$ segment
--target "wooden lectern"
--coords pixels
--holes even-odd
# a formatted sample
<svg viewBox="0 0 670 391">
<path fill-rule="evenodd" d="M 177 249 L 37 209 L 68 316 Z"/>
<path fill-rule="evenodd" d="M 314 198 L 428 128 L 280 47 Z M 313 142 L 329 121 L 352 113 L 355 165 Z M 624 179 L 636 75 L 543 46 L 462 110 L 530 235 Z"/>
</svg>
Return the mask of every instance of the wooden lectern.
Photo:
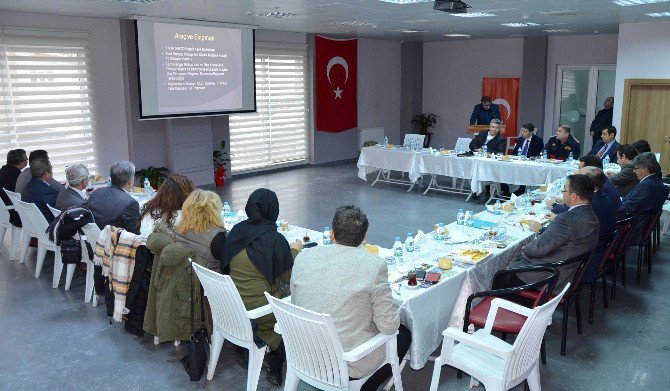
<svg viewBox="0 0 670 391">
<path fill-rule="evenodd" d="M 468 125 L 467 128 L 467 133 L 469 134 L 478 133 L 484 130 L 488 130 L 489 129 L 489 125 Z M 503 125 L 500 128 L 500 133 L 505 136 L 506 131 L 506 127 L 507 126 Z"/>
</svg>

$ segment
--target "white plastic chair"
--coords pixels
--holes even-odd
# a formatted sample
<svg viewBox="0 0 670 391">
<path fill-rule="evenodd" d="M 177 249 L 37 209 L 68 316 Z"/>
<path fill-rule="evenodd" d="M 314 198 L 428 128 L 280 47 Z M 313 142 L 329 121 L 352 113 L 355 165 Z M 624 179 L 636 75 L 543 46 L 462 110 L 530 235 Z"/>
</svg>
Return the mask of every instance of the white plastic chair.
<svg viewBox="0 0 670 391">
<path fill-rule="evenodd" d="M 39 278 L 45 257 L 47 251 L 54 251 L 54 270 L 52 288 L 58 288 L 59 282 L 63 267 L 61 256 L 60 247 L 50 240 L 46 232 L 49 224 L 42 213 L 35 204 L 25 202 L 17 200 L 14 204 L 21 217 L 22 224 L 25 225 L 24 219 L 28 221 L 32 232 L 38 241 L 35 278 Z"/>
<path fill-rule="evenodd" d="M 437 390 L 442 365 L 449 365 L 466 372 L 483 383 L 487 391 L 505 391 L 526 380 L 531 391 L 540 390 L 539 358 L 540 348 L 546 328 L 551 322 L 552 314 L 569 287 L 568 283 L 561 293 L 543 305 L 532 309 L 498 298 L 492 300 L 485 327 L 472 334 L 468 334 L 456 328 L 450 327 L 443 332 L 444 338 L 440 355 L 435 361 L 430 391 Z M 513 345 L 508 343 L 490 334 L 498 309 L 504 309 L 528 317 Z"/>
<path fill-rule="evenodd" d="M 454 153 L 457 151 L 469 151 L 469 145 L 473 138 L 469 138 L 459 137 L 454 147 Z M 460 190 L 462 191 L 464 187 L 466 179 L 464 177 L 461 182 L 461 185 Z M 456 186 L 456 182 L 457 178 L 452 178 L 452 187 L 455 188 Z"/>
<path fill-rule="evenodd" d="M 275 298 L 265 292 L 266 296 L 277 320 L 276 330 L 282 333 L 287 359 L 287 371 L 284 390 L 296 390 L 300 380 L 325 391 L 338 390 L 359 390 L 369 377 L 353 381 L 349 379 L 348 362 L 355 362 L 366 356 L 381 346 L 385 346 L 386 357 L 382 366 L 389 363 L 392 367 L 395 390 L 402 391 L 402 387 L 397 352 L 397 332 L 393 335 L 379 334 L 348 352 L 344 352 L 336 330 L 330 315 L 316 313 Z"/>
<path fill-rule="evenodd" d="M 5 189 L 6 193 L 10 199 L 19 215 L 22 225 L 21 238 L 22 236 L 21 247 L 21 251 L 19 257 L 20 263 L 25 263 L 25 259 L 30 245 L 31 238 L 38 236 L 32 226 L 31 221 L 29 217 L 23 209 L 24 208 L 17 207 L 17 202 L 21 200 L 21 194 L 15 192 L 9 191 Z"/>
<path fill-rule="evenodd" d="M 85 294 L 85 303 L 92 299 L 92 306 L 97 308 L 97 295 L 94 290 L 94 265 L 92 260 L 88 259 L 88 253 L 85 249 L 82 261 L 84 261 L 84 256 L 87 260 L 87 278 Z M 81 228 L 84 233 L 84 237 L 82 237 L 91 247 L 94 250 L 101 233 L 100 228 L 94 223 L 88 223 Z M 89 274 L 89 268 L 90 270 L 90 277 Z"/>
<path fill-rule="evenodd" d="M 271 309 L 268 305 L 247 312 L 237 289 L 229 275 L 222 275 L 192 262 L 191 263 L 203 287 L 205 295 L 208 299 L 213 319 L 213 326 L 207 375 L 207 380 L 212 380 L 222 347 L 225 340 L 249 350 L 249 359 L 247 385 L 247 391 L 256 391 L 266 347 L 258 348 L 253 339 L 253 333 L 250 320 L 259 318 L 271 313 Z"/>
<path fill-rule="evenodd" d="M 408 146 L 413 140 L 416 145 L 420 145 L 423 148 L 424 143 L 425 135 L 415 134 L 406 134 L 404 138 L 403 144 L 404 146 Z"/>
<path fill-rule="evenodd" d="M 14 260 L 17 249 L 21 239 L 21 227 L 15 227 L 10 221 L 10 215 L 9 210 L 13 210 L 15 208 L 11 205 L 7 205 L 3 208 L 0 204 L 0 247 L 3 242 L 7 229 L 10 229 L 11 234 L 10 251 L 9 256 L 9 260 Z"/>
</svg>

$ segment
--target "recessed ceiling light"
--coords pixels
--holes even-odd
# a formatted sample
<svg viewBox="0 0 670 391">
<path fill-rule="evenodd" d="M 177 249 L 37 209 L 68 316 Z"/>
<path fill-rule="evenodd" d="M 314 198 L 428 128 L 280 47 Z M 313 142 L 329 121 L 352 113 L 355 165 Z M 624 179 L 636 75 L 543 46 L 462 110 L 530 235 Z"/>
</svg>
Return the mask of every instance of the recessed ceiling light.
<svg viewBox="0 0 670 391">
<path fill-rule="evenodd" d="M 542 30 L 545 32 L 552 33 L 563 33 L 572 32 L 572 30 L 564 29 L 550 29 L 546 30 Z"/>
<path fill-rule="evenodd" d="M 433 0 L 380 0 L 380 1 L 389 3 L 398 4 L 410 4 L 415 3 L 428 2 Z"/>
<path fill-rule="evenodd" d="M 377 26 L 376 24 L 369 22 L 365 21 L 353 20 L 352 21 L 348 21 L 336 22 L 335 24 L 339 25 L 343 25 L 359 27 L 365 27 L 376 28 Z"/>
<path fill-rule="evenodd" d="M 670 17 L 670 12 L 658 12 L 656 13 L 649 13 L 645 15 L 647 15 L 653 17 Z"/>
<path fill-rule="evenodd" d="M 297 14 L 295 13 L 290 12 L 272 11 L 274 12 L 260 13 L 256 14 L 256 16 L 262 17 L 273 18 L 277 18 L 279 19 L 284 18 L 288 18 L 297 16 Z"/>
<path fill-rule="evenodd" d="M 390 30 L 394 32 L 409 33 L 425 33 L 426 31 L 427 30 L 415 29 L 401 29 L 397 30 Z"/>
<path fill-rule="evenodd" d="M 670 0 L 614 0 L 613 3 L 620 6 L 630 6 L 641 5 L 659 3 L 666 2 L 670 1 Z"/>
<path fill-rule="evenodd" d="M 448 37 L 470 37 L 470 35 L 468 34 L 453 33 L 449 33 L 447 34 L 443 34 L 443 36 Z"/>
<path fill-rule="evenodd" d="M 503 23 L 502 25 L 504 26 L 517 28 L 526 27 L 539 26 L 539 24 L 531 22 L 525 22 L 521 23 L 517 22 L 518 23 Z"/>
<path fill-rule="evenodd" d="M 484 12 L 473 12 L 469 13 L 451 14 L 450 15 L 454 16 L 467 18 L 482 17 L 492 17 L 496 16 L 495 14 Z"/>
</svg>

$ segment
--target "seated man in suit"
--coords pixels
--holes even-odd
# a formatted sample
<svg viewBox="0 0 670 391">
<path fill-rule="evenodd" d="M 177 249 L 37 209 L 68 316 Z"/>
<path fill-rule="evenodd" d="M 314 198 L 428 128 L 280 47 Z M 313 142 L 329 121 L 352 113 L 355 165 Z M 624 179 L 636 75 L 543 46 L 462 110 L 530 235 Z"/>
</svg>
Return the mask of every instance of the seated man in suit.
<svg viewBox="0 0 670 391">
<path fill-rule="evenodd" d="M 22 170 L 27 166 L 28 160 L 25 149 L 15 149 L 9 151 L 7 154 L 7 163 L 0 170 L 0 187 L 15 192 L 16 190 L 16 182 Z M 22 227 L 19 215 L 14 209 L 9 210 L 10 216 L 10 222 L 17 227 Z M 0 195 L 5 205 L 12 205 L 11 201 L 4 191 L 0 190 Z"/>
<path fill-rule="evenodd" d="M 660 210 L 662 207 L 667 197 L 667 191 L 661 180 L 661 168 L 654 154 L 650 152 L 644 152 L 635 157 L 632 161 L 633 170 L 640 182 L 633 188 L 622 205 L 623 212 L 635 215 Z"/>
<path fill-rule="evenodd" d="M 594 155 L 601 159 L 608 155 L 610 162 L 615 163 L 617 162 L 617 151 L 620 144 L 615 140 L 617 129 L 613 126 L 609 126 L 603 130 L 601 136 L 601 140 L 594 144 L 593 147 L 589 153 L 589 155 Z"/>
<path fill-rule="evenodd" d="M 544 147 L 548 154 L 548 158 L 562 160 L 567 160 L 571 152 L 574 159 L 578 159 L 581 151 L 580 144 L 571 134 L 571 128 L 567 125 L 560 125 L 557 129 L 555 136 L 550 138 Z"/>
<path fill-rule="evenodd" d="M 645 140 L 641 139 L 636 141 L 632 144 L 635 149 L 637 150 L 638 154 L 645 152 L 651 152 L 651 148 L 649 143 Z"/>
<path fill-rule="evenodd" d="M 512 154 L 518 156 L 520 151 L 522 156 L 527 158 L 540 156 L 543 150 L 544 143 L 542 139 L 534 134 L 535 126 L 531 123 L 527 123 L 521 126 L 521 136 L 518 138 Z M 522 185 L 514 193 L 518 196 L 522 195 L 526 190 L 526 186 Z"/>
<path fill-rule="evenodd" d="M 59 192 L 50 185 L 50 181 L 53 177 L 52 168 L 51 163 L 46 159 L 37 159 L 31 162 L 30 169 L 32 177 L 23 190 L 22 195 L 22 201 L 29 203 L 34 203 L 42 213 L 48 222 L 54 221 L 54 216 L 47 205 L 54 207 Z"/>
<path fill-rule="evenodd" d="M 316 312 L 330 314 L 338 334 L 344 350 L 348 351 L 380 333 L 389 335 L 399 331 L 397 344 L 398 348 L 398 356 L 401 360 L 409 348 L 411 334 L 405 327 L 400 325 L 399 311 L 394 302 L 388 280 L 388 271 L 384 259 L 370 254 L 360 245 L 366 237 L 368 222 L 367 218 L 357 206 L 342 206 L 337 209 L 332 224 L 331 237 L 333 245 L 321 246 L 301 252 L 295 259 L 290 283 L 291 287 L 291 299 L 293 304 Z M 349 376 L 358 379 L 368 376 L 380 366 L 385 355 L 383 346 L 357 362 L 349 363 Z M 362 390 L 375 390 L 391 377 L 391 365 L 386 365 L 373 374 L 363 386 Z"/>
<path fill-rule="evenodd" d="M 608 178 L 605 177 L 602 185 L 598 186 L 601 192 L 609 198 L 613 206 L 613 211 L 620 211 L 622 202 L 621 197 L 618 191 Z M 579 158 L 579 165 L 580 169 L 577 173 L 582 174 L 589 174 L 589 168 L 598 168 L 601 172 L 603 168 L 602 161 L 594 155 L 587 155 Z M 560 213 L 567 210 L 569 207 L 562 203 L 560 199 L 553 198 L 546 201 L 546 203 L 553 213 Z"/>
<path fill-rule="evenodd" d="M 622 169 L 616 174 L 612 171 L 605 171 L 610 180 L 620 193 L 621 197 L 626 198 L 631 191 L 639 182 L 639 180 L 633 169 L 634 167 L 631 162 L 638 154 L 637 150 L 631 144 L 624 144 L 619 146 L 617 153 L 617 162 Z"/>
<path fill-rule="evenodd" d="M 25 168 L 21 173 L 17 179 L 16 184 L 16 193 L 22 193 L 25 187 L 32 177 L 29 168 Z M 34 150 L 29 154 L 28 159 L 28 165 L 32 164 L 32 161 L 36 159 L 43 159 L 50 160 L 47 151 L 43 150 Z M 49 179 L 49 185 L 53 188 L 59 192 L 65 188 L 65 186 L 54 178 Z"/>
<path fill-rule="evenodd" d="M 500 113 L 499 106 L 491 103 L 491 97 L 487 96 L 483 96 L 481 99 L 481 103 L 475 106 L 472 114 L 470 120 L 470 125 L 476 125 L 474 124 L 482 125 L 489 124 L 494 119 L 501 119 Z"/>
<path fill-rule="evenodd" d="M 56 208 L 62 211 L 70 207 L 83 205 L 88 197 L 86 190 L 89 182 L 89 172 L 85 165 L 77 164 L 76 165 L 70 166 L 66 169 L 66 176 L 68 187 L 59 192 L 56 202 Z"/>
<path fill-rule="evenodd" d="M 484 145 L 486 145 L 488 153 L 504 154 L 506 149 L 506 142 L 504 137 L 500 133 L 500 127 L 502 126 L 502 122 L 498 119 L 493 119 L 490 123 L 489 130 L 480 131 L 470 143 L 469 147 L 472 152 L 481 152 Z"/>
<path fill-rule="evenodd" d="M 135 172 L 135 168 L 134 164 L 128 161 L 118 161 L 113 164 L 110 169 L 111 186 L 100 188 L 94 191 L 83 205 L 91 210 L 97 225 L 102 229 L 107 225 L 115 226 L 136 234 L 140 234 L 139 208 L 138 202 L 128 193 L 133 187 Z"/>
<path fill-rule="evenodd" d="M 564 203 L 570 208 L 563 213 L 558 214 L 544 230 L 538 222 L 531 221 L 530 229 L 540 234 L 537 238 L 524 247 L 522 251 L 522 260 L 514 263 L 513 267 L 532 265 L 540 265 L 569 259 L 594 250 L 598 244 L 599 224 L 591 205 L 594 193 L 594 186 L 591 180 L 586 175 L 577 174 L 569 176 L 562 193 Z M 568 268 L 562 268 L 557 285 L 555 289 L 560 291 L 571 279 L 578 266 L 577 263 Z M 529 283 L 537 280 L 533 279 L 524 282 Z"/>
</svg>

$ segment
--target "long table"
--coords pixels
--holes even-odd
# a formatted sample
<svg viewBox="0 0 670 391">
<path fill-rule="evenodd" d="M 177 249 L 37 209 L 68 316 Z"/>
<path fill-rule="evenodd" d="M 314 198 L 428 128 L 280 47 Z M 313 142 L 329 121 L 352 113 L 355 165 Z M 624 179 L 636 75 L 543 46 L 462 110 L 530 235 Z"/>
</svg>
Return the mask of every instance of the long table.
<svg viewBox="0 0 670 391">
<path fill-rule="evenodd" d="M 572 172 L 577 168 L 576 164 L 543 162 L 513 159 L 508 161 L 481 157 L 459 157 L 454 154 L 444 155 L 429 149 L 424 149 L 420 151 L 412 151 L 402 147 L 389 149 L 379 145 L 362 148 L 358 163 L 358 175 L 362 180 L 367 180 L 367 174 L 377 172 L 377 177 L 371 186 L 381 181 L 386 182 L 408 184 L 411 190 L 422 174 L 431 174 L 431 181 L 424 194 L 431 190 L 458 192 L 458 189 L 440 187 L 436 181 L 437 175 L 470 180 L 470 187 L 468 193 L 481 194 L 487 182 L 531 186 L 535 186 L 545 183 L 549 183 Z M 409 181 L 403 181 L 390 179 L 390 171 L 408 172 Z"/>
</svg>

